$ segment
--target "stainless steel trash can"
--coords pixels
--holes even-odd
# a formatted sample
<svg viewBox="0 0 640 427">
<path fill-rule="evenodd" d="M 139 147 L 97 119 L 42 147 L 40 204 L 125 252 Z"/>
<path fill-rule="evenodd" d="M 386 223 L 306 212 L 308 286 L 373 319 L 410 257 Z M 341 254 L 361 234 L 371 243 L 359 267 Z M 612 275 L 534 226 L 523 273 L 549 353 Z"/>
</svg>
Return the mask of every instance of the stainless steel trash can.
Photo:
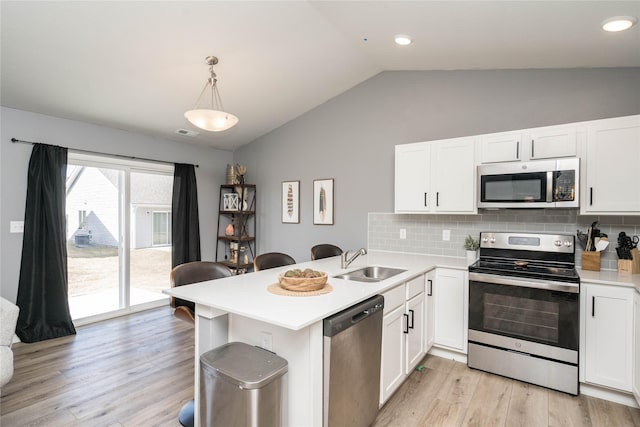
<svg viewBox="0 0 640 427">
<path fill-rule="evenodd" d="M 240 342 L 231 342 L 203 354 L 200 358 L 200 427 L 258 426 L 263 427 L 275 427 L 282 425 L 282 413 L 283 375 L 288 371 L 288 365 L 286 360 L 269 351 Z"/>
</svg>

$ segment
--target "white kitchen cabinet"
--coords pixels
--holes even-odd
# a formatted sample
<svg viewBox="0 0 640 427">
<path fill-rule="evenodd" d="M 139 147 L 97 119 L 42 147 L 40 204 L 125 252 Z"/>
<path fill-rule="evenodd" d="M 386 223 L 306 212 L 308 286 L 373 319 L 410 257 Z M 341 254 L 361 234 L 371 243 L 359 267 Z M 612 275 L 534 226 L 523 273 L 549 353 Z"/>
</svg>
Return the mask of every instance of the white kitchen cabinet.
<svg viewBox="0 0 640 427">
<path fill-rule="evenodd" d="M 476 140 L 472 138 L 456 138 L 434 142 L 432 166 L 433 171 L 431 201 L 434 210 L 439 213 L 477 213 L 475 196 L 476 178 L 475 145 Z M 432 202 L 435 195 L 435 204 Z"/>
<path fill-rule="evenodd" d="M 430 270 L 425 277 L 425 353 L 428 353 L 434 344 L 435 332 L 435 314 L 434 305 L 433 288 L 435 280 L 435 270 Z"/>
<path fill-rule="evenodd" d="M 502 132 L 493 134 L 481 135 L 479 139 L 480 149 L 480 163 L 487 163 L 504 162 L 515 161 L 520 161 L 522 156 L 524 145 L 522 132 Z"/>
<path fill-rule="evenodd" d="M 584 376 L 585 382 L 616 389 L 627 392 L 632 392 L 633 309 L 634 297 L 634 288 L 629 288 L 587 283 L 583 283 L 581 291 L 584 332 L 584 361 L 585 365 Z"/>
<path fill-rule="evenodd" d="M 640 215 L 640 191 L 638 190 L 640 157 L 640 115 L 594 121 L 587 125 L 586 142 L 586 154 L 583 158 L 583 167 L 585 174 L 582 196 L 581 213 L 598 214 L 609 214 Z"/>
<path fill-rule="evenodd" d="M 424 313 L 424 276 L 420 275 L 404 284 L 384 293 L 385 305 L 383 318 L 380 393 L 380 407 L 404 381 L 413 368 L 418 364 L 425 354 Z"/>
<path fill-rule="evenodd" d="M 430 154 L 431 146 L 426 143 L 414 143 L 410 144 L 397 145 L 395 148 L 395 213 L 405 213 L 428 212 L 430 209 L 429 199 L 430 185 L 430 162 L 431 158 Z"/>
<path fill-rule="evenodd" d="M 530 160 L 555 158 L 564 157 L 575 157 L 577 154 L 577 148 L 576 125 L 564 125 L 562 126 L 554 126 L 531 129 L 528 132 L 528 136 L 527 140 L 529 144 L 527 148 L 527 153 Z"/>
<path fill-rule="evenodd" d="M 386 310 L 383 319 L 382 347 L 381 368 L 381 382 L 380 405 L 382 405 L 402 383 L 406 377 L 405 370 L 405 347 L 404 345 L 405 309 L 404 305 L 390 311 L 387 315 Z"/>
<path fill-rule="evenodd" d="M 544 127 L 481 135 L 479 136 L 480 146 L 480 163 L 486 163 L 524 161 L 553 158 L 572 157 L 577 156 L 577 125 L 570 124 L 566 125 Z"/>
<path fill-rule="evenodd" d="M 425 354 L 425 335 L 424 331 L 425 319 L 425 294 L 423 292 L 406 302 L 406 311 L 408 318 L 408 322 L 407 333 L 405 337 L 406 341 L 406 353 L 405 374 L 409 375 L 415 366 L 421 361 Z"/>
<path fill-rule="evenodd" d="M 465 353 L 467 352 L 468 314 L 468 286 L 467 271 L 439 268 L 436 271 L 433 287 L 435 330 L 434 345 Z"/>
<path fill-rule="evenodd" d="M 637 403 L 640 405 L 640 294 L 636 291 L 634 294 L 634 319 L 633 323 L 634 333 L 634 355 L 633 378 L 632 390 Z"/>
<path fill-rule="evenodd" d="M 396 145 L 395 174 L 395 213 L 476 213 L 475 186 L 475 138 L 456 138 L 452 139 L 400 145 Z"/>
</svg>

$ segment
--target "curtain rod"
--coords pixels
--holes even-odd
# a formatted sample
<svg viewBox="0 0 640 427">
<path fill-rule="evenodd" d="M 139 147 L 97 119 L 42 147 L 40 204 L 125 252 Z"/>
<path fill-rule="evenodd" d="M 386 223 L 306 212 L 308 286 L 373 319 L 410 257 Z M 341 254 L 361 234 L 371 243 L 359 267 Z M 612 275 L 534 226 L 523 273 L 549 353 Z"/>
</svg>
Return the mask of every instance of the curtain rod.
<svg viewBox="0 0 640 427">
<path fill-rule="evenodd" d="M 173 165 L 176 163 L 167 161 L 145 158 L 142 157 L 128 156 L 116 154 L 112 154 L 94 151 L 88 150 L 63 147 L 76 152 L 91 154 L 104 155 L 112 157 L 122 158 L 130 160 L 135 160 L 153 162 Z M 11 138 L 12 143 L 36 144 L 43 143 L 22 140 L 15 138 Z M 200 166 L 196 163 L 194 166 L 197 168 Z"/>
</svg>

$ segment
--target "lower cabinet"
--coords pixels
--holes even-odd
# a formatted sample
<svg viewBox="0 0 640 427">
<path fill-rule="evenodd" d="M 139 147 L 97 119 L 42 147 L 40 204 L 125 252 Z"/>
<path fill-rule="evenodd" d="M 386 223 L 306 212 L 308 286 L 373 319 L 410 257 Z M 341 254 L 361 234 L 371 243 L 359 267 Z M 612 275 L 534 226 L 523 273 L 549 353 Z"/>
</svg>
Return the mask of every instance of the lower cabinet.
<svg viewBox="0 0 640 427">
<path fill-rule="evenodd" d="M 468 316 L 468 278 L 467 271 L 439 268 L 435 272 L 435 280 L 432 287 L 432 294 L 429 298 L 433 298 L 434 320 L 435 328 L 434 345 L 458 351 L 466 354 L 467 350 Z"/>
<path fill-rule="evenodd" d="M 424 289 L 425 277 L 421 275 L 404 284 L 384 293 L 385 303 L 383 320 L 382 341 L 380 407 L 402 383 L 414 367 L 418 364 L 425 354 L 425 296 Z"/>
<path fill-rule="evenodd" d="M 427 354 L 434 344 L 435 334 L 435 311 L 434 298 L 433 294 L 436 271 L 432 270 L 425 275 L 425 329 L 425 352 Z"/>
<path fill-rule="evenodd" d="M 586 283 L 582 283 L 581 293 L 584 334 L 584 378 L 586 382 L 627 392 L 632 392 L 633 335 L 634 329 L 633 315 L 635 290 L 631 288 Z"/>
<path fill-rule="evenodd" d="M 640 294 L 636 291 L 634 294 L 634 323 L 633 321 L 634 329 L 634 355 L 633 378 L 633 383 L 632 387 L 634 396 L 638 404 L 640 405 Z"/>
</svg>

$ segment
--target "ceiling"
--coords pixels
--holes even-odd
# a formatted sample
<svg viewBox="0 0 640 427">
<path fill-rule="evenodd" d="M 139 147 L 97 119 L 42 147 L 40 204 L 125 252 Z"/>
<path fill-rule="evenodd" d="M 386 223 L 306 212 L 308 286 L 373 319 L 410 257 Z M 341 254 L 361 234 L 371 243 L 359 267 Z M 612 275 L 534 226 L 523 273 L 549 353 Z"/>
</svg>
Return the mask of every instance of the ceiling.
<svg viewBox="0 0 640 427">
<path fill-rule="evenodd" d="M 384 70 L 506 69 L 640 66 L 640 24 L 622 33 L 605 33 L 599 26 L 604 19 L 618 15 L 640 16 L 640 1 L 253 1 L 153 1 L 1 1 L 1 102 L 4 106 L 122 129 L 177 141 L 235 150 Z M 209 73 L 203 58 L 214 54 L 220 61 L 215 69 L 225 110 L 240 117 L 239 125 L 227 131 L 213 133 L 199 130 L 187 122 L 182 113 L 193 107 Z M 413 44 L 403 47 L 394 44 L 393 36 L 399 33 L 412 35 Z M 196 138 L 177 134 L 177 128 L 200 131 Z"/>
</svg>

